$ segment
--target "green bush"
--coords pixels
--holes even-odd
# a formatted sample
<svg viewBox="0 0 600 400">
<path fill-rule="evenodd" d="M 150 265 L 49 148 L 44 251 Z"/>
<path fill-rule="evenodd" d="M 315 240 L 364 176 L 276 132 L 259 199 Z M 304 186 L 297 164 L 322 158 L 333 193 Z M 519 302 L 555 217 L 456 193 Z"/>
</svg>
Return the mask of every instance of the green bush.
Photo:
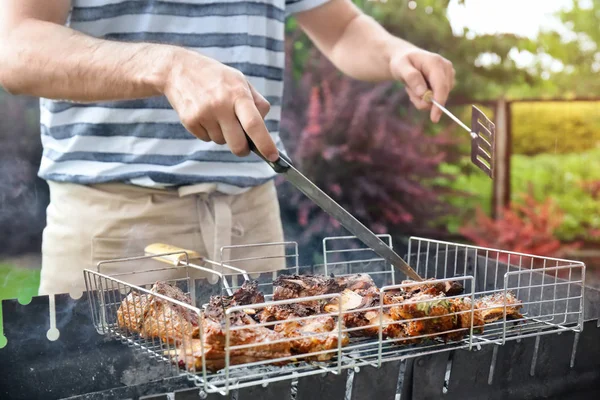
<svg viewBox="0 0 600 400">
<path fill-rule="evenodd" d="M 600 201 L 595 199 L 580 186 L 583 182 L 600 180 L 600 149 L 593 149 L 586 152 L 575 154 L 543 154 L 531 157 L 516 155 L 512 156 L 511 181 L 511 193 L 513 199 L 519 193 L 525 192 L 529 184 L 533 185 L 534 194 L 537 201 L 548 197 L 552 198 L 565 214 L 563 222 L 556 232 L 558 237 L 564 241 L 579 239 L 594 240 L 587 232 L 591 229 L 600 229 Z"/>
<path fill-rule="evenodd" d="M 599 239 L 590 234 L 590 230 L 600 229 L 600 202 L 582 188 L 581 183 L 587 181 L 600 181 L 600 148 L 577 154 L 543 154 L 535 156 L 514 155 L 511 160 L 511 199 L 516 200 L 522 194 L 527 192 L 530 184 L 536 201 L 544 201 L 549 196 L 564 213 L 564 219 L 554 234 L 562 241 L 567 242 L 580 239 L 593 241 Z M 492 192 L 491 181 L 488 177 L 477 170 L 468 171 L 456 165 L 442 165 L 441 170 L 457 175 L 457 180 L 442 182 L 451 188 L 468 192 L 472 196 L 465 198 L 449 197 L 448 201 L 452 204 L 462 207 L 460 214 L 447 216 L 444 220 L 449 231 L 455 233 L 473 217 L 478 206 L 489 215 L 491 208 L 491 198 Z"/>
<path fill-rule="evenodd" d="M 540 102 L 536 103 L 514 103 L 511 108 L 512 114 L 513 154 L 533 155 L 545 153 L 557 153 L 564 154 L 585 151 L 597 147 L 600 142 L 600 102 Z"/>
<path fill-rule="evenodd" d="M 492 181 L 478 169 L 471 164 L 470 158 L 463 158 L 458 165 L 445 163 L 440 165 L 440 172 L 454 176 L 455 179 L 438 178 L 434 181 L 437 185 L 451 189 L 454 191 L 463 193 L 463 195 L 442 195 L 443 199 L 458 210 L 456 213 L 445 215 L 439 222 L 444 223 L 449 233 L 454 234 L 458 234 L 461 227 L 474 216 L 475 211 L 479 206 L 488 216 L 491 212 Z"/>
</svg>

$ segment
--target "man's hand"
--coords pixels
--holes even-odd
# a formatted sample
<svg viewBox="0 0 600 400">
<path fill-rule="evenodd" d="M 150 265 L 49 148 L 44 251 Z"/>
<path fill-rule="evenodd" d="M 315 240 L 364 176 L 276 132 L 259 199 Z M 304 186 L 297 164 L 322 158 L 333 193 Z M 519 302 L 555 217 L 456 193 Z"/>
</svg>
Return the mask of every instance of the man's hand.
<svg viewBox="0 0 600 400">
<path fill-rule="evenodd" d="M 40 8 L 38 0 L 6 0 L 0 14 L 0 85 L 13 94 L 22 94 L 53 99 L 64 99 L 83 102 L 112 101 L 144 98 L 165 94 L 178 114 L 184 126 L 199 139 L 228 145 L 236 155 L 245 155 L 250 152 L 243 128 L 262 154 L 270 160 L 278 159 L 278 151 L 264 123 L 264 118 L 269 110 L 269 104 L 249 83 L 242 73 L 203 55 L 175 46 L 145 43 L 123 43 L 91 37 L 63 26 L 71 8 L 71 0 L 55 0 Z"/>
<path fill-rule="evenodd" d="M 440 109 L 423 100 L 423 96 L 429 88 L 433 91 L 434 99 L 442 105 L 445 105 L 450 92 L 455 84 L 455 71 L 451 62 L 440 56 L 417 48 L 399 51 L 391 55 L 390 62 L 390 72 L 394 78 L 405 83 L 407 92 L 411 101 L 415 106 L 419 110 L 431 109 L 430 119 L 435 123 L 439 122 L 442 112 Z"/>
<path fill-rule="evenodd" d="M 254 89 L 241 72 L 214 60 L 193 52 L 181 51 L 174 59 L 171 69 L 161 90 L 166 95 L 186 129 L 203 141 L 212 141 L 218 144 L 227 144 L 233 153 L 239 156 L 245 156 L 250 152 L 244 130 L 253 141 L 260 152 L 271 161 L 277 161 L 278 151 L 264 123 L 264 118 L 269 111 L 270 105 L 263 96 Z"/>
<path fill-rule="evenodd" d="M 366 81 L 384 81 L 394 79 L 404 82 L 412 102 L 418 109 L 428 109 L 432 106 L 421 99 L 428 88 L 432 89 L 434 97 L 440 104 L 444 105 L 454 84 L 454 71 L 450 62 L 438 55 L 422 50 L 407 42 L 390 34 L 372 18 L 366 15 L 349 0 L 331 0 L 325 4 L 297 15 L 298 23 L 316 45 L 342 72 L 353 78 Z M 437 107 L 433 107 L 430 116 L 433 122 L 438 122 L 442 113 Z"/>
</svg>

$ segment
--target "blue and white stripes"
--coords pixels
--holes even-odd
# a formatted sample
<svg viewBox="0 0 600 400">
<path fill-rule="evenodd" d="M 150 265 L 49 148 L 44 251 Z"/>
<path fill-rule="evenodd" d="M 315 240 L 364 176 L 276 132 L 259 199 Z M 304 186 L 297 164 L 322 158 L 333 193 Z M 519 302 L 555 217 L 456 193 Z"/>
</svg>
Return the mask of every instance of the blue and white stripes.
<svg viewBox="0 0 600 400">
<path fill-rule="evenodd" d="M 236 157 L 225 146 L 199 141 L 185 130 L 165 97 L 138 100 L 84 104 L 41 99 L 41 126 L 44 151 L 39 175 L 44 179 L 88 184 L 119 181 L 152 187 L 166 187 L 214 181 L 224 193 L 236 193 L 273 178 L 273 171 L 256 156 Z M 287 15 L 319 6 L 328 0 L 257 0 L 253 1 L 215 0 L 74 0 L 68 26 L 92 36 L 119 41 L 167 43 L 198 51 L 243 72 L 251 83 L 271 104 L 271 110 L 266 118 L 267 127 L 279 147 L 283 148 L 278 134 L 283 89 L 284 49 L 284 22 Z"/>
</svg>

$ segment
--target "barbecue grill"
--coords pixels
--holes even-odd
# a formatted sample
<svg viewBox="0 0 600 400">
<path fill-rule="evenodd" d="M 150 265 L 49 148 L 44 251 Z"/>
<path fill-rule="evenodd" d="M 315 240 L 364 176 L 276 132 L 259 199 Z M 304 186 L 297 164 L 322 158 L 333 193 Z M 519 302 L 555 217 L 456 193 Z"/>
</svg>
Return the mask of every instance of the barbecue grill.
<svg viewBox="0 0 600 400">
<path fill-rule="evenodd" d="M 347 346 L 331 349 L 332 357 L 326 361 L 295 360 L 283 366 L 275 366 L 268 360 L 250 365 L 227 365 L 217 372 L 182 367 L 173 362 L 174 344 L 162 340 L 141 338 L 116 325 L 116 311 L 129 292 L 150 290 L 150 285 L 143 284 L 143 270 L 136 273 L 134 285 L 126 274 L 105 276 L 100 269 L 85 273 L 89 291 L 76 301 L 68 295 L 34 297 L 29 305 L 21 305 L 15 300 L 3 301 L 4 330 L 8 343 L 1 351 L 0 398 L 14 399 L 59 398 L 84 399 L 202 399 L 244 398 L 285 399 L 384 399 L 487 398 L 507 398 L 524 399 L 542 398 L 581 399 L 600 395 L 600 326 L 598 322 L 600 291 L 584 286 L 585 266 L 582 262 L 541 257 L 413 237 L 408 244 L 407 260 L 420 276 L 441 282 L 460 280 L 465 289 L 462 298 L 475 298 L 484 294 L 512 291 L 523 304 L 522 319 L 515 323 L 502 318 L 478 333 L 470 327 L 460 340 L 446 342 L 435 338 L 420 344 L 398 344 L 380 337 L 352 340 Z M 368 273 L 383 292 L 402 286 L 403 275 L 351 237 L 325 238 L 323 245 L 323 265 L 298 266 L 298 246 L 294 243 L 262 244 L 285 247 L 289 270 L 254 275 L 269 304 L 274 276 L 285 273 L 337 275 Z M 184 254 L 178 269 L 183 275 L 170 281 L 194 296 L 195 304 L 186 306 L 199 315 L 211 295 L 225 294 L 240 287 L 246 278 L 239 270 L 248 259 L 218 260 L 222 276 L 217 283 L 205 277 L 192 277 L 196 271 Z M 116 260 L 122 262 L 132 262 L 153 255 Z M 392 245 L 390 236 L 382 235 L 382 239 Z M 175 267 L 157 264 L 155 269 Z M 326 295 L 330 300 L 340 295 Z"/>
</svg>

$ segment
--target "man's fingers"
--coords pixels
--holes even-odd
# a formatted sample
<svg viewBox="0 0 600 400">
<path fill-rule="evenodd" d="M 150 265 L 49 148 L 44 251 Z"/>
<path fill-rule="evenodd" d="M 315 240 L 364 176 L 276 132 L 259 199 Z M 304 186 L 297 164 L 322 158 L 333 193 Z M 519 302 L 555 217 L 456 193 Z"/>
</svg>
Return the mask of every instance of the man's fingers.
<svg viewBox="0 0 600 400">
<path fill-rule="evenodd" d="M 413 94 L 418 97 L 422 97 L 428 89 L 427 81 L 426 80 L 422 73 L 409 62 L 403 62 L 392 65 L 394 75 L 398 76 L 405 83 L 407 90 L 411 90 Z"/>
<path fill-rule="evenodd" d="M 406 88 L 406 90 L 413 105 L 419 110 L 426 110 L 431 108 L 432 104 L 428 102 L 424 101 L 422 96 L 420 97 L 416 95 L 413 91 L 408 88 Z"/>
<path fill-rule="evenodd" d="M 207 131 L 211 141 L 221 145 L 226 144 L 221 127 L 216 120 L 206 120 L 201 123 Z"/>
<path fill-rule="evenodd" d="M 267 129 L 263 119 L 255 104 L 253 99 L 245 97 L 237 99 L 234 105 L 235 112 L 241 125 L 244 130 L 252 140 L 261 154 L 270 161 L 276 161 L 279 157 L 278 151 Z"/>
<path fill-rule="evenodd" d="M 259 112 L 263 119 L 264 119 L 269 112 L 270 110 L 270 104 L 253 86 L 249 83 L 248 83 L 254 102 Z"/>
<path fill-rule="evenodd" d="M 250 151 L 248 143 L 241 125 L 235 116 L 230 114 L 229 118 L 223 119 L 219 121 L 225 139 L 232 153 L 240 157 L 248 155 Z"/>
<path fill-rule="evenodd" d="M 201 140 L 207 142 L 211 140 L 205 127 L 195 119 L 192 120 L 182 121 L 182 123 L 186 129 L 196 137 Z"/>
<path fill-rule="evenodd" d="M 452 64 L 440 56 L 431 56 L 425 57 L 414 57 L 413 63 L 415 67 L 422 71 L 426 77 L 433 92 L 434 98 L 438 103 L 444 106 L 452 89 L 454 81 Z M 435 123 L 439 122 L 443 112 L 437 107 L 432 107 L 430 115 L 431 120 Z"/>
</svg>

